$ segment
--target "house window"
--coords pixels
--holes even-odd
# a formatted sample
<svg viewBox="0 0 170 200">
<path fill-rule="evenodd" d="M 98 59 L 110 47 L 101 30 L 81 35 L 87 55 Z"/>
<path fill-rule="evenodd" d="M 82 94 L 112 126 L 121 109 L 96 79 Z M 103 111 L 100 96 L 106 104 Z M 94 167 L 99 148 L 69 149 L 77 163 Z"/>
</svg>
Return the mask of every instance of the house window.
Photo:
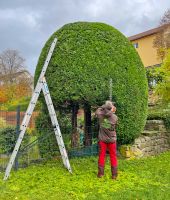
<svg viewBox="0 0 170 200">
<path fill-rule="evenodd" d="M 138 43 L 134 43 L 133 46 L 136 48 L 138 48 Z"/>
</svg>

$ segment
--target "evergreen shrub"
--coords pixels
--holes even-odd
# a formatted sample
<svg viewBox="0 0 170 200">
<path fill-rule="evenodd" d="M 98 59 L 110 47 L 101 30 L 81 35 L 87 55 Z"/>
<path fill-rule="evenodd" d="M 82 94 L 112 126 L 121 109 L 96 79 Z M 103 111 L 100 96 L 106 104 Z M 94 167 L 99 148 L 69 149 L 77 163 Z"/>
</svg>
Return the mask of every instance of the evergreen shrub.
<svg viewBox="0 0 170 200">
<path fill-rule="evenodd" d="M 14 127 L 8 127 L 4 128 L 1 128 L 0 131 L 0 152 L 4 154 L 12 153 L 13 150 L 17 140 L 18 136 L 16 133 L 16 128 Z M 29 137 L 27 131 L 24 136 L 23 141 L 22 141 L 20 149 L 21 149 L 26 145 L 27 145 L 29 141 Z"/>
<path fill-rule="evenodd" d="M 117 112 L 119 119 L 119 124 L 117 130 L 118 140 L 119 144 L 127 144 L 132 142 L 140 133 L 144 127 L 147 114 L 148 88 L 145 69 L 137 52 L 129 40 L 121 33 L 113 27 L 103 23 L 83 22 L 77 22 L 75 23 L 67 24 L 54 33 L 53 33 L 44 46 L 40 55 L 36 69 L 35 76 L 35 83 L 37 81 L 52 42 L 56 36 L 58 40 L 46 73 L 46 78 L 55 108 L 55 109 L 66 102 L 78 102 L 82 104 L 86 102 L 93 106 L 100 105 L 109 98 L 109 81 L 112 77 L 113 86 L 112 84 L 113 101 L 116 102 Z"/>
</svg>

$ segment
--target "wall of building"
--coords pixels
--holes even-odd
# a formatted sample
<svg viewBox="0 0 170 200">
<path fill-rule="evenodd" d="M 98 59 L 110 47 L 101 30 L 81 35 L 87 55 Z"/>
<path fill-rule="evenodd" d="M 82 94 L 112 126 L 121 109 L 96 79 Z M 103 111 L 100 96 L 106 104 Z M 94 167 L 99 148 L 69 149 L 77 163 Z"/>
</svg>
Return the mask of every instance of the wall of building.
<svg viewBox="0 0 170 200">
<path fill-rule="evenodd" d="M 145 67 L 156 65 L 161 63 L 161 61 L 159 58 L 158 60 L 156 48 L 153 47 L 153 41 L 155 37 L 154 33 L 153 35 L 146 36 L 142 38 L 140 38 L 136 40 L 132 41 L 132 44 L 136 44 L 136 43 L 138 44 L 138 48 L 136 48 L 137 51 Z"/>
</svg>

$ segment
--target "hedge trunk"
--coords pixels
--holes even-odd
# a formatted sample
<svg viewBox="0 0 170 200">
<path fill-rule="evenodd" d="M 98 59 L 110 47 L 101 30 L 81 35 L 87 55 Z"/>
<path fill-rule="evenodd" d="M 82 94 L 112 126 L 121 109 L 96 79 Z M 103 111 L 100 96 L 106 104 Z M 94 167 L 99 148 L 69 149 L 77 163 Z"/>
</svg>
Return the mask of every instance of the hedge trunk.
<svg viewBox="0 0 170 200">
<path fill-rule="evenodd" d="M 71 141 L 71 146 L 74 147 L 78 147 L 78 143 L 79 137 L 77 130 L 77 116 L 79 107 L 77 103 L 73 103 L 72 106 L 72 126 Z"/>
<path fill-rule="evenodd" d="M 85 141 L 85 146 L 90 146 L 92 143 L 92 134 L 91 123 L 92 125 L 91 118 L 91 106 L 87 103 L 85 103 L 84 106 L 84 125 Z"/>
</svg>

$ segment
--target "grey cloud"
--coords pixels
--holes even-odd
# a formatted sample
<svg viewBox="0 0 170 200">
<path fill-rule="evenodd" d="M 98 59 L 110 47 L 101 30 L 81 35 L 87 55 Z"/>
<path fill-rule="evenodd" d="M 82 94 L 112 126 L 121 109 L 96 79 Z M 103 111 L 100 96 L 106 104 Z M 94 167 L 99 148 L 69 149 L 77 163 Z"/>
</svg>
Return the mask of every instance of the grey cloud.
<svg viewBox="0 0 170 200">
<path fill-rule="evenodd" d="M 95 21 L 107 23 L 115 27 L 128 36 L 153 28 L 159 24 L 159 20 L 167 8 L 170 8 L 170 1 L 168 0 L 159 1 L 155 0 L 104 0 L 32 0 L 1 0 L 0 5 L 0 52 L 8 48 L 13 49 L 18 49 L 25 58 L 29 70 L 34 73 L 35 68 L 39 55 L 44 44 L 51 34 L 66 23 L 77 21 Z"/>
</svg>

